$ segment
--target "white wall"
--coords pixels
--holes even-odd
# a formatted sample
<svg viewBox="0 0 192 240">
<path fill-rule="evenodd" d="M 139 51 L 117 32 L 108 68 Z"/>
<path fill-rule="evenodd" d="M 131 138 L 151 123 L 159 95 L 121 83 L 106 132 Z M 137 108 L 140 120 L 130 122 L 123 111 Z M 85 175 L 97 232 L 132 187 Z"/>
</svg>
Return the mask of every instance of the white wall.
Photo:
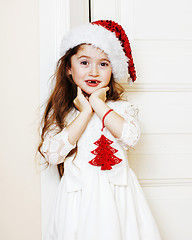
<svg viewBox="0 0 192 240">
<path fill-rule="evenodd" d="M 38 133 L 37 128 L 39 121 L 39 26 L 39 4 L 38 0 L 16 0 L 2 0 L 0 3 L 0 16 L 1 42 L 0 47 L 1 57 L 0 64 L 1 72 L 0 79 L 0 102 L 1 106 L 0 129 L 1 138 L 0 147 L 0 239 L 5 240 L 41 240 L 41 234 L 40 194 L 40 174 L 37 174 L 35 167 L 35 155 L 38 139 Z"/>
</svg>

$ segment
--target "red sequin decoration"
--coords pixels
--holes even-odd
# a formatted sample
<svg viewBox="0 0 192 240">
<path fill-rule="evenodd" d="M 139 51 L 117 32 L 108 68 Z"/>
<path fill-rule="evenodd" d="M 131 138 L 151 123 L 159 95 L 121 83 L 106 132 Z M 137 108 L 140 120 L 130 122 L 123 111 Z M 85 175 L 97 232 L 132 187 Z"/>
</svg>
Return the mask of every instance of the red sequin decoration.
<svg viewBox="0 0 192 240">
<path fill-rule="evenodd" d="M 122 160 L 114 155 L 118 150 L 110 146 L 113 142 L 107 138 L 102 134 L 99 140 L 97 140 L 94 144 L 98 146 L 95 150 L 91 151 L 92 154 L 96 155 L 96 156 L 93 160 L 89 161 L 90 164 L 96 166 L 101 166 L 101 170 L 108 170 L 112 169 L 111 165 L 112 166 L 121 162 Z"/>
<path fill-rule="evenodd" d="M 128 38 L 122 26 L 111 20 L 99 20 L 91 23 L 94 24 L 100 25 L 104 27 L 112 32 L 115 32 L 117 38 L 121 41 L 122 45 L 124 51 L 126 56 L 129 58 L 128 65 L 128 69 L 130 76 L 131 77 L 133 82 L 136 80 L 136 73 L 133 61 L 131 48 L 130 45 Z"/>
</svg>

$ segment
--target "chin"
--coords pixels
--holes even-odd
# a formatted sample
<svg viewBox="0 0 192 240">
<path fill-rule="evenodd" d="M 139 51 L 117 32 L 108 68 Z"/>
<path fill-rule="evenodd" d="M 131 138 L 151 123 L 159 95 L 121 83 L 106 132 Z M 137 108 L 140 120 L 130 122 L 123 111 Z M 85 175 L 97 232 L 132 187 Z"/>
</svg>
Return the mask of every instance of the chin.
<svg viewBox="0 0 192 240">
<path fill-rule="evenodd" d="M 90 95 L 97 90 L 101 88 L 93 88 L 91 89 L 82 89 L 82 90 L 85 94 Z"/>
<path fill-rule="evenodd" d="M 86 96 L 89 96 L 94 92 L 89 90 L 89 91 L 86 89 L 82 89 L 83 94 Z"/>
</svg>

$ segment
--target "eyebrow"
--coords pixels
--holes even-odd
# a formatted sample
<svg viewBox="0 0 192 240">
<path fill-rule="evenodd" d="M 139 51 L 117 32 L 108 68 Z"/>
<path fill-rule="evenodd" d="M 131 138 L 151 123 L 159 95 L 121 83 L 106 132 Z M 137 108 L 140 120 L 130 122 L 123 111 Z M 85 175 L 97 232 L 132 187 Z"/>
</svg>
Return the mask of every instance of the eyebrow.
<svg viewBox="0 0 192 240">
<path fill-rule="evenodd" d="M 84 57 L 88 58 L 92 58 L 86 55 L 82 55 L 77 58 L 79 59 Z M 110 62 L 107 58 L 103 58 L 101 59 L 98 60 L 104 60 Z"/>
</svg>

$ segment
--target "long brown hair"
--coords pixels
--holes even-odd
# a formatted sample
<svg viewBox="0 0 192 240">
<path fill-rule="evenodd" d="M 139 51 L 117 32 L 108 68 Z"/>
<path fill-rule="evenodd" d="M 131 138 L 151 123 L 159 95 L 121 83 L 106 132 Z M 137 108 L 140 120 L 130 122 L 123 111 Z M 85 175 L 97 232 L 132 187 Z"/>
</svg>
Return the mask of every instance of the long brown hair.
<svg viewBox="0 0 192 240">
<path fill-rule="evenodd" d="M 51 94 L 46 104 L 45 110 L 42 118 L 41 123 L 42 129 L 40 142 L 38 148 L 38 152 L 45 158 L 44 154 L 40 151 L 44 141 L 45 134 L 55 122 L 59 129 L 59 133 L 66 127 L 66 123 L 65 119 L 68 114 L 74 107 L 73 101 L 76 97 L 77 93 L 77 89 L 76 85 L 73 81 L 72 77 L 68 74 L 68 70 L 71 66 L 71 57 L 77 53 L 84 44 L 80 44 L 67 52 L 64 56 L 60 58 L 56 66 L 56 70 L 52 78 L 53 81 L 55 81 L 55 85 Z M 109 90 L 107 93 L 107 100 L 117 100 L 121 99 L 122 94 L 124 90 L 121 85 L 114 81 L 113 75 L 112 73 L 111 78 L 109 85 Z M 60 177 L 62 177 L 64 170 L 64 162 L 57 165 Z M 77 153 L 77 146 L 67 156 L 67 157 Z"/>
</svg>

